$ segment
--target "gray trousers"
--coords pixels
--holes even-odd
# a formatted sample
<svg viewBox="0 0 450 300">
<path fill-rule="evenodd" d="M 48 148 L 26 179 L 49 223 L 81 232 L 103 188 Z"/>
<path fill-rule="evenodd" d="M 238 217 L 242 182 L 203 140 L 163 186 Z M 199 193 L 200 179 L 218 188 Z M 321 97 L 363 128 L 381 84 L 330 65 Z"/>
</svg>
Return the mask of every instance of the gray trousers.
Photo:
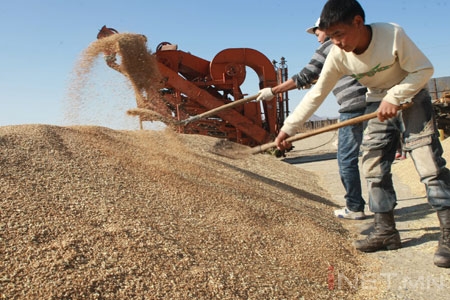
<svg viewBox="0 0 450 300">
<path fill-rule="evenodd" d="M 442 158 L 443 150 L 439 138 L 430 96 L 427 90 L 421 90 L 412 100 L 414 104 L 409 108 L 399 112 L 397 117 L 381 122 L 376 118 L 368 121 L 364 134 L 362 145 L 363 154 L 362 161 L 362 171 L 367 181 L 369 197 L 369 207 L 372 212 L 377 213 L 392 211 L 397 204 L 397 200 L 392 180 L 391 167 L 394 160 L 398 142 L 402 139 L 404 150 L 408 152 L 413 160 L 421 181 L 425 185 L 428 201 L 433 208 L 440 210 L 450 207 L 450 173 L 446 166 L 446 160 Z M 377 110 L 380 102 L 375 102 L 368 105 L 366 112 L 369 113 Z"/>
</svg>

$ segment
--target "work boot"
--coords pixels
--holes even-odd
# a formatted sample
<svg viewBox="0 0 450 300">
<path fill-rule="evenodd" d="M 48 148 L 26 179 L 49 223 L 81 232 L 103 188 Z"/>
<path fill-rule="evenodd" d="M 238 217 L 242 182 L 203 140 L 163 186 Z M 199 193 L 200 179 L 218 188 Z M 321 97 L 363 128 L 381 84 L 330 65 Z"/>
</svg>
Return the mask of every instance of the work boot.
<svg viewBox="0 0 450 300">
<path fill-rule="evenodd" d="M 438 218 L 440 222 L 440 226 L 441 234 L 439 240 L 438 248 L 434 255 L 434 264 L 439 267 L 450 268 L 450 209 L 448 208 L 437 212 Z"/>
<path fill-rule="evenodd" d="M 380 250 L 395 250 L 401 248 L 401 242 L 399 233 L 396 229 L 395 224 L 394 215 L 393 211 L 383 213 L 374 213 L 374 231 L 370 233 L 366 239 L 362 240 L 358 240 L 354 242 L 354 245 L 357 250 L 364 252 L 372 252 Z"/>
</svg>

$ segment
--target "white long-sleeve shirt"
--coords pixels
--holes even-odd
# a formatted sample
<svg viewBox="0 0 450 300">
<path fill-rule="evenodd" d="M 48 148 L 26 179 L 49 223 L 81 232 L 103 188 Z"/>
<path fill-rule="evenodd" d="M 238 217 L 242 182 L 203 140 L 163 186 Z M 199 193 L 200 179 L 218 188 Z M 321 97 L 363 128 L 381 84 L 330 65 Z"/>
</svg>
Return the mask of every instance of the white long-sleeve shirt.
<svg viewBox="0 0 450 300">
<path fill-rule="evenodd" d="M 434 71 L 432 64 L 408 36 L 399 25 L 390 23 L 375 23 L 370 25 L 372 29 L 372 40 L 364 53 L 358 55 L 352 52 L 347 52 L 334 45 L 328 55 L 317 83 L 305 96 L 293 112 L 285 121 L 281 130 L 290 136 L 294 135 L 301 125 L 308 120 L 323 102 L 340 78 L 344 75 L 349 75 L 355 78 L 363 85 L 367 87 L 366 101 L 371 102 L 385 101 L 397 105 L 408 101 L 422 89 L 426 86 Z"/>
</svg>

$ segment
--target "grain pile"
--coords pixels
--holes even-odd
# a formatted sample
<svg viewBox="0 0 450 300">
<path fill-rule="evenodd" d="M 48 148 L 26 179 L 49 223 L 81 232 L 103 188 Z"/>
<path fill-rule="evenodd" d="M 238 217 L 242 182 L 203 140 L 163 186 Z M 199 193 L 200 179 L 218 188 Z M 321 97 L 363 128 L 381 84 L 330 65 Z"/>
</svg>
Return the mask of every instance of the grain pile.
<svg viewBox="0 0 450 300">
<path fill-rule="evenodd" d="M 354 252 L 348 233 L 336 219 L 330 217 L 334 208 L 312 174 L 265 155 L 256 155 L 239 160 L 232 160 L 207 152 L 218 141 L 208 136 L 177 135 L 168 131 L 116 131 L 104 127 L 84 126 L 63 127 L 44 125 L 0 126 L 0 298 L 11 299 L 299 299 L 339 299 L 357 298 L 356 291 L 345 284 L 330 291 L 328 279 L 330 266 L 351 280 L 362 270 L 362 257 Z"/>
</svg>

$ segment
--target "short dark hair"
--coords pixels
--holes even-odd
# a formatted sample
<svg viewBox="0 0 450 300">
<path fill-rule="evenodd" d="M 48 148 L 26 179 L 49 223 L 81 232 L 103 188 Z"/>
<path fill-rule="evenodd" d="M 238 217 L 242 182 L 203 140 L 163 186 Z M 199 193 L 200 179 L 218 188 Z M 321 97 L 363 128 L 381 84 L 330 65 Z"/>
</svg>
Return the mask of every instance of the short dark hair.
<svg viewBox="0 0 450 300">
<path fill-rule="evenodd" d="M 365 14 L 363 9 L 357 0 L 328 0 L 324 6 L 321 13 L 320 19 L 319 30 L 325 30 L 332 26 L 342 23 L 347 24 L 351 24 L 355 16 L 360 15 L 365 23 Z"/>
</svg>

